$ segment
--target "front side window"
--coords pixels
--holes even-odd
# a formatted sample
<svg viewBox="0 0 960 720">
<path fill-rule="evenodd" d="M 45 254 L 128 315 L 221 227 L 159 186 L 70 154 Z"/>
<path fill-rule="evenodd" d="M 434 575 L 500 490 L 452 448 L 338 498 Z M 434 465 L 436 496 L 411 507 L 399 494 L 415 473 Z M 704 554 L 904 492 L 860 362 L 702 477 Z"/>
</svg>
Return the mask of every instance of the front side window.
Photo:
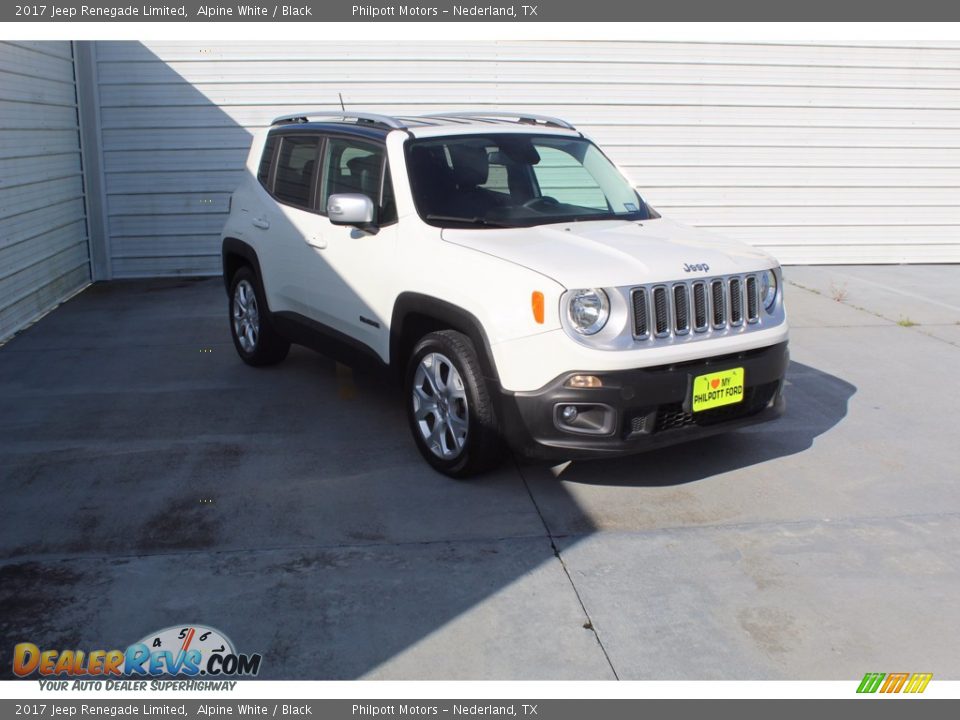
<svg viewBox="0 0 960 720">
<path fill-rule="evenodd" d="M 388 167 L 384 178 L 384 160 L 385 150 L 381 145 L 345 138 L 332 138 L 327 141 L 323 164 L 324 170 L 320 194 L 320 206 L 322 210 L 326 208 L 329 197 L 334 194 L 357 193 L 368 196 L 378 208 L 376 222 L 381 225 L 386 225 L 396 220 L 396 209 Z"/>
<path fill-rule="evenodd" d="M 594 144 L 585 139 L 554 135 L 515 134 L 443 136 L 409 141 L 406 150 L 411 187 L 418 212 L 426 222 L 442 226 L 450 224 L 466 226 L 516 227 L 583 220 L 619 219 L 642 220 L 651 218 L 649 209 L 630 184 Z"/>
<path fill-rule="evenodd" d="M 274 194 L 280 201 L 303 208 L 310 208 L 311 189 L 320 143 L 319 136 L 299 135 L 286 135 L 282 137 L 276 164 L 276 171 L 274 185 Z"/>
</svg>

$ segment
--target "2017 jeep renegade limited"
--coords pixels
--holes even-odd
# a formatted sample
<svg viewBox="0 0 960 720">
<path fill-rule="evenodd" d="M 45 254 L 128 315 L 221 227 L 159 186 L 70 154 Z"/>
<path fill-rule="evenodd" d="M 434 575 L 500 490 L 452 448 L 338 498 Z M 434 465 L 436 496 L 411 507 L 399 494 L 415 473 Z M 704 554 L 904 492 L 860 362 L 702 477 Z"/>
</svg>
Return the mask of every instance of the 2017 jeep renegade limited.
<svg viewBox="0 0 960 720">
<path fill-rule="evenodd" d="M 631 453 L 769 420 L 783 412 L 782 388 L 789 356 L 780 267 L 761 250 L 660 218 L 595 144 L 562 119 L 483 111 L 414 117 L 390 117 L 365 113 L 308 113 L 280 118 L 254 139 L 247 163 L 247 178 L 233 196 L 222 239 L 223 267 L 229 300 L 230 325 L 237 352 L 251 366 L 281 362 L 293 341 L 335 354 L 343 350 L 366 355 L 396 370 L 403 383 L 410 428 L 420 452 L 435 469 L 452 476 L 468 476 L 496 464 L 506 445 L 527 456 L 560 460 Z"/>
</svg>

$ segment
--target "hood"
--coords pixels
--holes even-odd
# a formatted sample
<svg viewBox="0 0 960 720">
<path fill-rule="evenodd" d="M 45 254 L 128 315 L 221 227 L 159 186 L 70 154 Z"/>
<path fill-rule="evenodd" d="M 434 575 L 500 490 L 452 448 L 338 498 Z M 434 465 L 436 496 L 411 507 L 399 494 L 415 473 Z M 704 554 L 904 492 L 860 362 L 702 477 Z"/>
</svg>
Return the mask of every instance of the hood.
<svg viewBox="0 0 960 720">
<path fill-rule="evenodd" d="M 492 229 L 443 229 L 442 237 L 445 241 L 488 254 L 530 269 L 547 276 L 568 288 L 625 286 L 645 283 L 721 275 L 765 269 L 776 265 L 776 261 L 763 251 L 740 242 L 661 218 L 636 222 L 618 220 L 562 223 L 526 228 Z"/>
</svg>

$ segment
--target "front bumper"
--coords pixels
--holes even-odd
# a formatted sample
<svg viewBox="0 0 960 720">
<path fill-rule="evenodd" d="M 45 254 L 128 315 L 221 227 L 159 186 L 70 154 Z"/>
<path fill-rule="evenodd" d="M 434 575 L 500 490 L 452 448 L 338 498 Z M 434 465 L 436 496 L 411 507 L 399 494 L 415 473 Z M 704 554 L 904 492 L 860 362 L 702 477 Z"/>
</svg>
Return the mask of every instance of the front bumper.
<svg viewBox="0 0 960 720">
<path fill-rule="evenodd" d="M 691 440 L 774 419 L 782 414 L 784 407 L 782 392 L 789 356 L 786 341 L 768 347 L 681 363 L 648 368 L 601 372 L 581 370 L 564 373 L 539 390 L 531 392 L 500 391 L 500 413 L 504 436 L 514 450 L 530 458 L 567 460 L 628 454 Z M 744 368 L 744 399 L 738 403 L 696 413 L 690 412 L 689 403 L 693 378 L 702 374 L 738 367 Z M 557 414 L 564 405 L 601 407 L 605 422 L 597 424 L 598 433 L 575 432 L 563 428 Z M 568 378 L 576 374 L 592 374 L 602 379 L 603 387 L 582 389 L 565 387 Z"/>
</svg>

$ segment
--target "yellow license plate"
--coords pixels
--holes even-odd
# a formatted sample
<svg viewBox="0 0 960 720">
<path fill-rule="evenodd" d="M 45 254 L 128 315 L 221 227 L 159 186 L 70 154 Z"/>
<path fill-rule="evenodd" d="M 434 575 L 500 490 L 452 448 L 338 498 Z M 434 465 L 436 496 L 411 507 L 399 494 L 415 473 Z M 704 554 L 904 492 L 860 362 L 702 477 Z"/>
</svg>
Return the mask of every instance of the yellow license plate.
<svg viewBox="0 0 960 720">
<path fill-rule="evenodd" d="M 692 411 L 697 412 L 737 403 L 743 401 L 744 391 L 744 368 L 734 368 L 722 371 L 701 375 L 694 378 L 692 396 Z"/>
</svg>

